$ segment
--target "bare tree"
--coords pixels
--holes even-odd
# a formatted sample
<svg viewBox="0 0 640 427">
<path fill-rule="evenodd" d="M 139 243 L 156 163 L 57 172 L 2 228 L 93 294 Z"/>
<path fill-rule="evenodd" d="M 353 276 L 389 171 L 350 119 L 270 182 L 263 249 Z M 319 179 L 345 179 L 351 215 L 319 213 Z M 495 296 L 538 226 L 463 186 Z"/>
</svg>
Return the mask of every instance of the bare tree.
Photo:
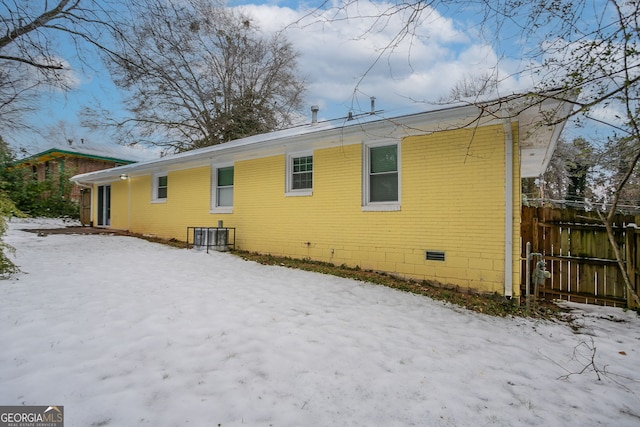
<svg viewBox="0 0 640 427">
<path fill-rule="evenodd" d="M 1 9 L 2 37 L 0 37 L 0 60 L 12 62 L 20 62 L 45 72 L 62 69 L 63 65 L 57 59 L 51 48 L 46 32 L 48 30 L 67 31 L 63 22 L 72 17 L 74 12 L 80 8 L 80 0 L 60 0 L 54 4 L 52 8 L 48 9 L 48 3 L 38 4 L 31 2 L 8 1 L 4 0 L 0 2 Z"/>
<path fill-rule="evenodd" d="M 63 61 L 53 50 L 48 32 L 55 31 L 56 25 L 63 26 L 60 22 L 66 13 L 70 13 L 79 6 L 79 1 L 61 0 L 50 9 L 32 2 L 4 1 L 0 3 L 0 23 L 1 27 L 0 48 L 0 111 L 1 125 L 4 130 L 19 128 L 23 125 L 24 116 L 35 109 L 38 90 L 43 86 L 66 87 L 66 82 L 62 75 L 64 68 Z"/>
<path fill-rule="evenodd" d="M 495 75 L 484 73 L 476 76 L 468 74 L 464 76 L 461 80 L 457 82 L 451 90 L 448 97 L 440 101 L 442 102 L 446 102 L 468 100 L 468 99 L 495 93 L 498 86 L 498 82 Z"/>
<path fill-rule="evenodd" d="M 69 61 L 63 55 L 75 54 L 81 59 L 83 47 L 94 47 L 114 55 L 101 41 L 102 36 L 111 26 L 109 22 L 111 12 L 106 8 L 107 2 L 96 0 L 67 0 L 43 1 L 0 0 L 0 128 L 4 130 L 18 129 L 25 126 L 25 116 L 38 108 L 37 101 L 46 89 L 67 90 L 73 86 L 70 74 Z M 63 50 L 60 45 L 62 42 L 75 48 Z"/>
<path fill-rule="evenodd" d="M 292 123 L 301 106 L 304 83 L 297 75 L 297 54 L 290 43 L 280 34 L 263 37 L 250 18 L 208 1 L 192 0 L 182 1 L 138 0 L 131 3 L 131 16 L 129 25 L 125 24 L 115 34 L 119 57 L 108 65 L 117 85 L 127 91 L 126 105 L 132 116 L 110 121 L 124 132 L 135 132 L 146 142 L 161 146 L 170 151 L 182 151 L 215 144 L 284 127 Z"/>
<path fill-rule="evenodd" d="M 38 89 L 44 84 L 37 79 L 31 79 L 25 65 L 20 63 L 10 63 L 3 63 L 0 69 L 0 128 L 4 131 L 9 131 L 21 128 L 24 124 L 24 116 L 34 111 L 37 107 L 37 102 Z"/>
</svg>

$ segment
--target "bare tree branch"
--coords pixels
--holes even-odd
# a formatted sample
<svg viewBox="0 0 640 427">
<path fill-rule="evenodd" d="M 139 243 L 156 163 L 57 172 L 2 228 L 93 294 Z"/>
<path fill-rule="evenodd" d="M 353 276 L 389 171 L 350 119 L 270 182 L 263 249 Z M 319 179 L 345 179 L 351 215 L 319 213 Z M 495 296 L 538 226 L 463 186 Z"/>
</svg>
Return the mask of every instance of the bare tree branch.
<svg viewBox="0 0 640 427">
<path fill-rule="evenodd" d="M 162 146 L 175 148 L 179 151 L 218 143 L 241 137 L 274 130 L 290 124 L 301 105 L 304 83 L 297 75 L 297 54 L 290 43 L 280 34 L 270 36 L 262 35 L 248 17 L 237 14 L 228 9 L 200 0 L 177 1 L 137 0 L 130 4 L 131 18 L 114 33 L 117 55 L 109 58 L 108 65 L 116 84 L 127 92 L 126 107 L 133 116 L 118 120 L 102 120 L 103 124 L 113 123 L 130 135 L 125 128 L 135 123 L 141 138 Z"/>
<path fill-rule="evenodd" d="M 76 49 L 76 57 L 82 61 L 85 55 L 83 49 L 88 45 L 110 54 L 115 54 L 99 41 L 101 32 L 113 27 L 109 21 L 111 12 L 105 9 L 104 2 L 97 0 L 58 0 L 51 2 L 0 0 L 0 66 L 3 71 L 0 86 L 0 128 L 4 130 L 26 127 L 27 112 L 37 109 L 37 97 L 45 95 L 44 89 L 51 88 L 66 90 L 71 88 L 69 77 L 71 72 L 69 62 L 56 47 L 56 42 L 61 40 L 74 42 Z"/>
<path fill-rule="evenodd" d="M 53 8 L 42 13 L 42 14 L 23 24 L 23 19 L 27 19 L 30 17 L 20 14 L 13 18 L 18 18 L 18 25 L 9 31 L 7 33 L 4 37 L 0 37 L 0 49 L 14 42 L 21 37 L 45 25 L 52 20 L 59 19 L 66 11 L 70 11 L 78 7 L 81 0 L 60 0 L 58 4 Z M 3 0 L 3 6 L 8 9 L 9 9 Z"/>
</svg>

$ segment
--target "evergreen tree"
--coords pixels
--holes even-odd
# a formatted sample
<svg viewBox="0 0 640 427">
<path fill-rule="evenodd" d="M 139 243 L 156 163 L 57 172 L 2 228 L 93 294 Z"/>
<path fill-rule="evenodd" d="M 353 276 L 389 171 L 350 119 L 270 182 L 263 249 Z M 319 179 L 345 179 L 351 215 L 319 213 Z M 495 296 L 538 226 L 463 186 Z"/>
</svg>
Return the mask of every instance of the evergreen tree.
<svg viewBox="0 0 640 427">
<path fill-rule="evenodd" d="M 566 200 L 584 203 L 587 193 L 588 175 L 594 164 L 593 157 L 593 149 L 589 142 L 583 138 L 575 138 L 571 144 L 565 159 L 565 164 L 568 180 Z"/>
</svg>

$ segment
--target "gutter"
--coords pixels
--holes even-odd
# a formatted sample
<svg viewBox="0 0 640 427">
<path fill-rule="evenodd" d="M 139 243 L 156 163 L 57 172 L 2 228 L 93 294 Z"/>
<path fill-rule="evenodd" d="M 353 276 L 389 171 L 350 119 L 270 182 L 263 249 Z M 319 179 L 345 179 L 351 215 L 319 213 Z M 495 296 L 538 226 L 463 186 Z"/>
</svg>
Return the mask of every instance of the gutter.
<svg viewBox="0 0 640 427">
<path fill-rule="evenodd" d="M 508 109 L 504 108 L 502 112 L 505 137 L 505 211 L 505 219 L 504 266 L 504 295 L 506 299 L 511 299 L 513 290 L 513 195 L 513 135 L 511 125 L 511 119 Z"/>
<path fill-rule="evenodd" d="M 69 179 L 70 181 L 79 187 L 83 189 L 93 189 L 93 184 L 91 183 L 86 183 L 79 181 L 73 179 L 73 177 Z"/>
</svg>

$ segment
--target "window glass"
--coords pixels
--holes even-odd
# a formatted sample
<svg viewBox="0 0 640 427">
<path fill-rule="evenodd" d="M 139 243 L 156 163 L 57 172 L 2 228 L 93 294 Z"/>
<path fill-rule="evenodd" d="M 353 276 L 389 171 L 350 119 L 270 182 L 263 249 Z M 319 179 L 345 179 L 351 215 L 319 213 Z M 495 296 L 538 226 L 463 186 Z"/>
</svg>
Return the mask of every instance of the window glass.
<svg viewBox="0 0 640 427">
<path fill-rule="evenodd" d="M 218 168 L 217 173 L 218 174 L 217 179 L 218 186 L 226 186 L 233 185 L 234 173 L 234 167 L 225 167 L 223 168 Z"/>
<path fill-rule="evenodd" d="M 370 173 L 394 172 L 397 171 L 397 145 L 389 145 L 391 146 L 373 147 L 370 148 Z"/>
<path fill-rule="evenodd" d="M 398 201 L 398 177 L 397 173 L 389 174 L 371 175 L 370 180 L 370 202 L 387 202 Z"/>
<path fill-rule="evenodd" d="M 393 145 L 373 147 L 369 147 L 369 160 L 370 164 L 369 173 L 369 202 L 391 202 L 399 200 L 398 187 L 397 145 Z"/>
<path fill-rule="evenodd" d="M 157 198 L 160 199 L 165 199 L 167 198 L 168 190 L 168 177 L 166 176 L 160 176 L 156 179 L 158 179 L 157 188 Z"/>
<path fill-rule="evenodd" d="M 233 206 L 233 194 L 234 172 L 234 167 L 217 168 L 216 207 L 229 207 Z"/>
<path fill-rule="evenodd" d="M 292 190 L 305 189 L 312 189 L 313 173 L 313 156 L 305 156 L 301 157 L 293 158 L 292 183 Z"/>
</svg>

